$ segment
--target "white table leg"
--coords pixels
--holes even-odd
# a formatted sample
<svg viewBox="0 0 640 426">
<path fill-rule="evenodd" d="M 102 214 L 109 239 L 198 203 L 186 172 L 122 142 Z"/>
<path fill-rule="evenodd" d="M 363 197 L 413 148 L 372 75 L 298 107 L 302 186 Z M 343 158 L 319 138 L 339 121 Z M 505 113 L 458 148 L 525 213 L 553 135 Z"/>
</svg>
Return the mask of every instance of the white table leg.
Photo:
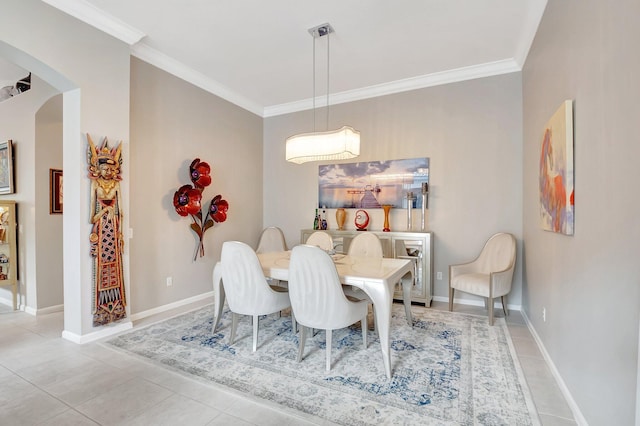
<svg viewBox="0 0 640 426">
<path fill-rule="evenodd" d="M 214 333 L 220 320 L 222 314 L 225 298 L 224 288 L 222 282 L 222 270 L 220 262 L 217 262 L 214 268 L 213 275 L 214 306 L 214 313 L 215 317 L 214 322 L 212 329 L 212 333 Z"/>
<path fill-rule="evenodd" d="M 413 272 L 409 272 L 403 276 L 401 280 L 403 292 L 403 304 L 404 304 L 407 323 L 411 326 L 413 326 L 411 308 L 411 294 L 413 283 Z"/>
<path fill-rule="evenodd" d="M 390 329 L 392 305 L 393 284 L 386 286 L 367 286 L 366 283 L 364 289 L 371 299 L 374 306 L 374 313 L 376 320 L 376 325 L 380 341 L 385 371 L 387 378 L 391 379 L 390 352 Z"/>
</svg>

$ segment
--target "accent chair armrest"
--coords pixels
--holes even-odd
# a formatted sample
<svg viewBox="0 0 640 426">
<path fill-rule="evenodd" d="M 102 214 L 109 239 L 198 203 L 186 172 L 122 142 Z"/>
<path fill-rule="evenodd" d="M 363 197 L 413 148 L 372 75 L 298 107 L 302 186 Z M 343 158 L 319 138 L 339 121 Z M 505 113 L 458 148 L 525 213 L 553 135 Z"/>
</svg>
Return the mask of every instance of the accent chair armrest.
<svg viewBox="0 0 640 426">
<path fill-rule="evenodd" d="M 509 293 L 511 289 L 514 269 L 514 265 L 511 265 L 509 268 L 501 271 L 493 272 L 490 275 L 490 281 L 492 289 L 492 293 L 493 297 L 500 297 Z"/>
</svg>

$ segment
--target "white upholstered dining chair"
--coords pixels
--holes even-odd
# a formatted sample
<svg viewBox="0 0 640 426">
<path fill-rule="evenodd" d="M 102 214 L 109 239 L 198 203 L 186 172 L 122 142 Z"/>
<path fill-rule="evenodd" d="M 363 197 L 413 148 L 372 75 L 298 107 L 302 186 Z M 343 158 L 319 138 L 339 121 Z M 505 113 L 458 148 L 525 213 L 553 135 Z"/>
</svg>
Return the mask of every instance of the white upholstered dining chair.
<svg viewBox="0 0 640 426">
<path fill-rule="evenodd" d="M 367 345 L 367 299 L 356 302 L 349 301 L 343 291 L 336 267 L 331 258 L 326 252 L 317 247 L 306 245 L 300 245 L 293 248 L 290 260 L 289 275 L 289 290 L 292 308 L 300 330 L 299 337 L 298 363 L 303 357 L 307 328 L 326 330 L 326 370 L 331 370 L 331 350 L 332 330 L 344 328 L 361 320 L 362 336 L 365 349 Z"/>
<path fill-rule="evenodd" d="M 222 279 L 225 294 L 232 316 L 232 327 L 229 340 L 230 346 L 234 342 L 239 315 L 250 315 L 253 319 L 253 351 L 255 352 L 257 348 L 259 316 L 275 313 L 291 306 L 288 292 L 282 287 L 270 287 L 264 275 L 258 257 L 251 247 L 244 243 L 237 241 L 228 241 L 223 243 L 221 257 Z M 295 319 L 292 314 L 292 326 L 295 330 Z"/>
<path fill-rule="evenodd" d="M 279 227 L 267 227 L 262 232 L 256 251 L 257 254 L 263 253 L 287 251 L 286 243 L 283 232 Z M 266 278 L 270 285 L 275 285 L 281 287 L 287 287 L 287 282 L 278 280 L 276 279 Z"/>
<path fill-rule="evenodd" d="M 349 256 L 355 256 L 373 258 L 383 258 L 383 251 L 381 242 L 379 238 L 376 234 L 365 232 L 361 232 L 356 235 L 349 244 L 348 252 Z"/>
<path fill-rule="evenodd" d="M 371 233 L 363 232 L 357 234 L 352 240 L 349 245 L 348 252 L 348 256 L 360 257 L 364 257 L 372 259 L 383 259 L 383 253 L 382 244 L 378 236 Z M 344 285 L 343 289 L 346 295 L 353 298 L 361 300 L 368 300 L 372 306 L 372 302 L 368 295 L 361 289 L 357 287 L 349 285 Z"/>
<path fill-rule="evenodd" d="M 449 311 L 453 310 L 454 292 L 458 290 L 483 297 L 488 306 L 489 324 L 494 325 L 494 298 L 500 297 L 505 315 L 508 315 L 505 303 L 505 297 L 511 290 L 516 258 L 516 241 L 514 235 L 507 233 L 497 233 L 487 241 L 478 257 L 474 260 L 465 264 L 449 265 Z"/>
<path fill-rule="evenodd" d="M 279 252 L 287 250 L 286 242 L 283 233 L 281 229 L 277 227 L 268 227 L 263 230 L 258 245 L 256 249 L 256 253 Z"/>
<path fill-rule="evenodd" d="M 316 231 L 311 234 L 308 238 L 305 243 L 307 245 L 316 246 L 320 248 L 325 251 L 333 250 L 334 246 L 333 245 L 333 238 L 329 233 L 321 231 Z"/>
</svg>

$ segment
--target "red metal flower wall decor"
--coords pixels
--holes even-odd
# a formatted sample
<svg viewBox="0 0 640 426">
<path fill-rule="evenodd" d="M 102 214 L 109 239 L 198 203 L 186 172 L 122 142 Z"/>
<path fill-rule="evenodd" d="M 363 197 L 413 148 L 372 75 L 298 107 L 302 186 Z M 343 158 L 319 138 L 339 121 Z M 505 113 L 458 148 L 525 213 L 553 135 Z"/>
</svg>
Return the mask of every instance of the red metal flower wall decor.
<svg viewBox="0 0 640 426">
<path fill-rule="evenodd" d="M 198 256 L 204 256 L 204 248 L 203 241 L 204 233 L 216 223 L 224 222 L 227 218 L 227 212 L 229 205 L 227 201 L 223 199 L 221 195 L 216 195 L 211 201 L 203 217 L 201 202 L 203 189 L 210 185 L 212 181 L 210 174 L 211 170 L 209 164 L 205 162 L 201 162 L 199 158 L 195 158 L 192 162 L 189 167 L 191 181 L 193 185 L 184 185 L 175 192 L 173 199 L 173 204 L 176 211 L 180 216 L 192 216 L 193 222 L 189 227 L 198 235 L 198 245 L 194 257 L 194 262 Z"/>
</svg>

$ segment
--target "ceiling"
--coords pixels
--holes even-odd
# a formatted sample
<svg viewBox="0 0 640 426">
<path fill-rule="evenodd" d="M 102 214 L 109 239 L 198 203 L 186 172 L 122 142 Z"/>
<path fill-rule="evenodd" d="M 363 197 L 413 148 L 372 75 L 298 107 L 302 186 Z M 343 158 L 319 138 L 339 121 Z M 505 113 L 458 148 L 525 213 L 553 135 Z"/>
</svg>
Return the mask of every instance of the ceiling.
<svg viewBox="0 0 640 426">
<path fill-rule="evenodd" d="M 463 80 L 517 71 L 521 69 L 548 0 L 326 0 L 315 2 L 296 0 L 42 0 L 51 5 L 130 44 L 133 55 L 261 116 L 265 117 L 311 108 L 313 95 L 313 39 L 307 29 L 329 22 L 335 30 L 330 39 L 330 99 L 333 104 Z M 324 105 L 327 86 L 326 41 L 322 37 L 316 44 L 316 95 Z"/>
<path fill-rule="evenodd" d="M 25 77 L 29 74 L 29 71 L 25 70 L 9 61 L 4 59 L 0 56 L 0 88 L 8 86 L 14 86 L 16 82 Z"/>
</svg>

